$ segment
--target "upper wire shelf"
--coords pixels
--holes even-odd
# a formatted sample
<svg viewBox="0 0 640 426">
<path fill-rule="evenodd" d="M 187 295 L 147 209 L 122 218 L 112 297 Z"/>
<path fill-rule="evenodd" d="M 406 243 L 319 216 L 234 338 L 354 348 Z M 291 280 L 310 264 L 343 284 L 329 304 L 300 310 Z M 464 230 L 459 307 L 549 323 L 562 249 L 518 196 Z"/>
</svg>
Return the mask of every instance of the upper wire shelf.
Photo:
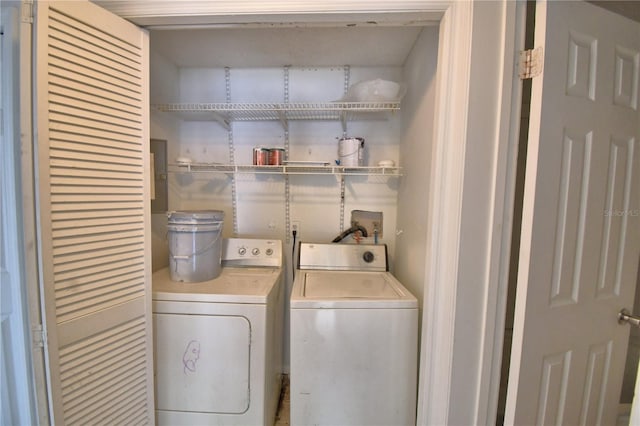
<svg viewBox="0 0 640 426">
<path fill-rule="evenodd" d="M 183 119 L 196 121 L 209 120 L 216 120 L 228 130 L 232 121 L 280 121 L 285 129 L 288 130 L 288 120 L 327 120 L 333 121 L 340 120 L 345 131 L 347 122 L 354 120 L 379 119 L 386 118 L 387 114 L 400 110 L 400 101 L 391 102 L 338 102 L 316 103 L 183 103 L 153 104 L 152 108 L 164 112 L 179 113 Z"/>
</svg>

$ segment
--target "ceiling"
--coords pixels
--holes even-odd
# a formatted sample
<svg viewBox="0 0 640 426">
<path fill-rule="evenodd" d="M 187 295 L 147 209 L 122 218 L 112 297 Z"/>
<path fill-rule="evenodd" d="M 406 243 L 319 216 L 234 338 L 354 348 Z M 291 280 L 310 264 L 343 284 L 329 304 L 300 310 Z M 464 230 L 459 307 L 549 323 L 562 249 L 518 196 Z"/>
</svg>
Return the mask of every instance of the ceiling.
<svg viewBox="0 0 640 426">
<path fill-rule="evenodd" d="M 151 49 L 181 67 L 277 67 L 286 65 L 297 66 L 332 66 L 348 64 L 354 66 L 402 66 L 422 29 L 417 26 L 373 26 L 369 27 L 351 26 L 336 27 L 239 28 L 151 30 L 150 35 Z"/>
<path fill-rule="evenodd" d="M 623 1 L 609 0 L 589 0 L 589 2 L 597 5 L 613 12 L 621 15 L 631 19 L 637 22 L 640 22 L 640 1 L 636 0 L 627 0 Z"/>
<path fill-rule="evenodd" d="M 363 0 L 347 2 L 340 0 L 274 2 L 261 0 L 213 1 L 209 0 L 144 0 L 91 0 L 101 6 L 149 30 L 151 49 L 181 67 L 199 67 L 214 68 L 225 67 L 338 66 L 402 66 L 424 26 L 439 26 L 443 11 L 422 10 L 414 5 L 428 0 L 409 1 L 393 0 Z"/>
</svg>

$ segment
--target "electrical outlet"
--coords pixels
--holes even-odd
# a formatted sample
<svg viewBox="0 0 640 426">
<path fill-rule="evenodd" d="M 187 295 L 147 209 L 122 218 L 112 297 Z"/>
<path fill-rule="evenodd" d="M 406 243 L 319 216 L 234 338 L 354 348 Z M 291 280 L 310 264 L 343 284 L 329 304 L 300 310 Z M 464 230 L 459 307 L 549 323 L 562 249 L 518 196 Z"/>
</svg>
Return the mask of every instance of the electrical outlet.
<svg viewBox="0 0 640 426">
<path fill-rule="evenodd" d="M 291 222 L 291 227 L 292 233 L 294 230 L 297 234 L 298 236 L 300 233 L 300 228 L 301 222 L 296 220 L 295 220 Z"/>
</svg>

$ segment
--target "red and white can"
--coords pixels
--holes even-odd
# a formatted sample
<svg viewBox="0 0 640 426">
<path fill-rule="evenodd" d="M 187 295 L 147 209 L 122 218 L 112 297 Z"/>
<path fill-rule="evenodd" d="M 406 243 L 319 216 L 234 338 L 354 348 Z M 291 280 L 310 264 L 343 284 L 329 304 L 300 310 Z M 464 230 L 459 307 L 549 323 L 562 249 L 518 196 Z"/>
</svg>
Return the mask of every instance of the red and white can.
<svg viewBox="0 0 640 426">
<path fill-rule="evenodd" d="M 269 165 L 270 150 L 268 148 L 256 147 L 253 150 L 253 164 L 256 165 Z"/>
<path fill-rule="evenodd" d="M 269 165 L 282 165 L 284 160 L 285 151 L 284 148 L 272 148 L 270 149 L 269 150 Z"/>
</svg>

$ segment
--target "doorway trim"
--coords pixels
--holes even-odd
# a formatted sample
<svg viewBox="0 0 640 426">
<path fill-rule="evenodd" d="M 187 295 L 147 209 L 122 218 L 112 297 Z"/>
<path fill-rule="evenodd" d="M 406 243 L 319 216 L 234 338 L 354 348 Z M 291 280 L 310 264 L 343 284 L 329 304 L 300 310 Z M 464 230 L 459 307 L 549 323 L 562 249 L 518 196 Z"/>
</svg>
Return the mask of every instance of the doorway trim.
<svg viewBox="0 0 640 426">
<path fill-rule="evenodd" d="M 521 2 L 453 2 L 445 12 L 441 24 L 438 76 L 436 131 L 430 205 L 430 246 L 427 252 L 425 293 L 417 424 L 495 424 L 496 418 L 503 344 L 508 273 L 520 113 L 521 84 L 516 71 L 517 53 L 524 41 L 515 25 L 524 22 L 524 8 Z"/>
</svg>

